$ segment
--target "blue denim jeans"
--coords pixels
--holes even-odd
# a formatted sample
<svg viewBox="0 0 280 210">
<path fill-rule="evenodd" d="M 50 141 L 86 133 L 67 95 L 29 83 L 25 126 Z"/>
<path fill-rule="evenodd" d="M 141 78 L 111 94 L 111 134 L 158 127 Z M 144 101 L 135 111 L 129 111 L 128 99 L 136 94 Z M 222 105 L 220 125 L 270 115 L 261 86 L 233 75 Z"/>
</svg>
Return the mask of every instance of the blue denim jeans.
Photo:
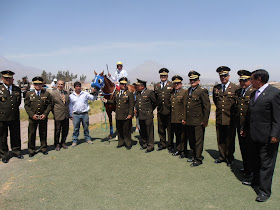
<svg viewBox="0 0 280 210">
<path fill-rule="evenodd" d="M 73 142 L 76 143 L 77 143 L 79 135 L 80 125 L 82 123 L 84 131 L 84 136 L 86 141 L 92 140 L 89 134 L 89 128 L 88 130 L 89 124 L 89 118 L 88 114 L 83 114 L 79 115 L 73 114 L 73 124 L 74 128 L 73 135 Z"/>
</svg>

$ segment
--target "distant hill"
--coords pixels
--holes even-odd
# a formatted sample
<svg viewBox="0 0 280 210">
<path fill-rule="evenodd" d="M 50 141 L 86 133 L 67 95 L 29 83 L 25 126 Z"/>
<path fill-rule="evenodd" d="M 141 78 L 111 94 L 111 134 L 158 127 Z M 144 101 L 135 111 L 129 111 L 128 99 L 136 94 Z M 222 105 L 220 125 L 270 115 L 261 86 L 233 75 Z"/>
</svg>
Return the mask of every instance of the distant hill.
<svg viewBox="0 0 280 210">
<path fill-rule="evenodd" d="M 172 70 L 165 66 L 154 61 L 147 61 L 140 65 L 139 65 L 132 69 L 128 70 L 128 78 L 131 82 L 132 83 L 136 81 L 136 78 L 146 81 L 149 83 L 153 82 L 157 82 L 160 80 L 158 71 L 162 68 L 166 68 L 169 69 L 169 80 L 171 80 L 172 76 L 173 76 L 177 74 L 181 75 L 179 73 Z"/>
<path fill-rule="evenodd" d="M 15 74 L 14 77 L 15 81 L 15 85 L 17 80 L 21 80 L 23 78 L 21 77 L 27 76 L 30 82 L 33 77 L 38 76 L 38 74 L 41 74 L 42 70 L 37 68 L 32 67 L 28 67 L 13 61 L 11 61 L 2 56 L 0 56 L 0 71 L 7 70 L 11 70 L 16 73 Z"/>
<path fill-rule="evenodd" d="M 184 71 L 182 74 L 183 70 L 181 70 L 175 71 L 168 67 L 154 61 L 147 61 L 142 64 L 132 69 L 128 70 L 128 78 L 131 82 L 131 83 L 135 82 L 137 77 L 138 78 L 147 81 L 149 85 L 152 82 L 158 82 L 160 81 L 160 77 L 158 72 L 161 68 L 165 68 L 169 69 L 169 78 L 168 78 L 171 82 L 171 80 L 174 75 L 178 75 L 182 76 L 184 80 L 183 81 L 184 85 L 189 83 L 188 76 L 188 71 Z M 201 79 L 201 83 L 204 84 L 214 84 L 215 82 L 219 82 L 219 78 L 218 75 L 214 74 L 212 72 L 208 73 L 200 73 L 202 74 Z"/>
</svg>

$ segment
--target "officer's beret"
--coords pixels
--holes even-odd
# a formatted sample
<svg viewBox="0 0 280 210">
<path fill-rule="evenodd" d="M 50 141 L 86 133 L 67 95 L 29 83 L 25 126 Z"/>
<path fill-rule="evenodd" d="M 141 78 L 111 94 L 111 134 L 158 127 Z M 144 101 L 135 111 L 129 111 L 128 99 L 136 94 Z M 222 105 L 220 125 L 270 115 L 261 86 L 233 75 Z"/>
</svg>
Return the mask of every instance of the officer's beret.
<svg viewBox="0 0 280 210">
<path fill-rule="evenodd" d="M 172 82 L 174 83 L 178 83 L 183 81 L 183 78 L 181 76 L 177 75 L 176 75 L 172 77 Z"/>
<path fill-rule="evenodd" d="M 146 86 L 146 83 L 148 82 L 138 79 L 137 80 L 136 85 L 142 85 Z"/>
<path fill-rule="evenodd" d="M 250 78 L 252 74 L 250 71 L 246 70 L 240 70 L 236 73 L 241 77 L 239 79 L 241 80 L 250 79 Z"/>
<path fill-rule="evenodd" d="M 161 68 L 159 71 L 159 74 L 162 75 L 168 75 L 169 71 L 169 70 L 165 68 Z"/>
<path fill-rule="evenodd" d="M 43 78 L 38 76 L 36 78 L 35 76 L 32 80 L 34 84 L 42 84 L 43 82 Z"/>
<path fill-rule="evenodd" d="M 190 80 L 194 79 L 196 79 L 194 80 L 199 79 L 200 73 L 199 73 L 195 71 L 190 71 L 188 74 L 188 76 Z"/>
<path fill-rule="evenodd" d="M 13 76 L 15 73 L 13 71 L 9 70 L 5 70 L 1 72 L 0 72 L 2 76 L 2 77 L 13 78 Z"/>
<path fill-rule="evenodd" d="M 123 77 L 119 79 L 119 83 L 123 84 L 127 84 L 128 79 L 125 77 Z"/>
<path fill-rule="evenodd" d="M 229 67 L 225 66 L 221 66 L 217 68 L 216 72 L 219 73 L 220 76 L 228 76 L 229 72 L 231 69 Z"/>
</svg>

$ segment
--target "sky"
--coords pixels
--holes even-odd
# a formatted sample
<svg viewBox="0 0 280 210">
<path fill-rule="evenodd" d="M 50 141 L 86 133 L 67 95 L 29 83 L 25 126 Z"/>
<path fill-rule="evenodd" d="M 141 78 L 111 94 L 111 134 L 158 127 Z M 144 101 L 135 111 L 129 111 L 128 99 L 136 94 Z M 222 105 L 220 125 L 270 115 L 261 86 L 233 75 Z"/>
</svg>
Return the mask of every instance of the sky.
<svg viewBox="0 0 280 210">
<path fill-rule="evenodd" d="M 195 70 L 201 73 L 201 77 L 219 78 L 215 71 L 218 66 L 225 65 L 230 67 L 232 78 L 237 80 L 237 70 L 246 69 L 251 71 L 261 68 L 266 69 L 270 74 L 270 80 L 280 81 L 279 67 L 280 63 L 280 29 L 279 25 L 280 15 L 280 1 L 262 0 L 170 0 L 129 1 L 95 0 L 0 0 L 0 54 L 9 60 L 55 73 L 59 70 L 68 70 L 73 73 L 89 75 L 95 70 L 99 72 L 105 69 L 107 63 L 111 72 L 115 71 L 117 61 L 122 61 L 128 73 L 148 61 L 153 61 L 186 77 L 190 70 Z M 151 72 L 151 77 L 158 76 L 158 68 Z"/>
</svg>

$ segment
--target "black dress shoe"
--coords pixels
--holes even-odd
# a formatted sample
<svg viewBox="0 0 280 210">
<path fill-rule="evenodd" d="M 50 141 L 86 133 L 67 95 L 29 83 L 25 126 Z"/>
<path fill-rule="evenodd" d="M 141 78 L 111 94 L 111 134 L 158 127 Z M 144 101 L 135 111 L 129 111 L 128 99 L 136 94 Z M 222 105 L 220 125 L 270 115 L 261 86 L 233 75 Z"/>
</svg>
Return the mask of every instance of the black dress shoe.
<svg viewBox="0 0 280 210">
<path fill-rule="evenodd" d="M 244 185 L 251 186 L 252 184 L 252 182 L 248 181 L 243 181 L 242 184 Z"/>
<path fill-rule="evenodd" d="M 169 147 L 168 150 L 169 153 L 173 153 L 173 151 L 172 147 Z"/>
<path fill-rule="evenodd" d="M 144 150 L 148 148 L 146 147 L 141 147 L 140 150 Z"/>
<path fill-rule="evenodd" d="M 2 159 L 3 164 L 4 163 L 8 163 L 9 161 L 9 159 L 3 158 Z"/>
<path fill-rule="evenodd" d="M 147 153 L 149 153 L 155 150 L 153 149 L 148 149 L 144 152 Z"/>
<path fill-rule="evenodd" d="M 192 159 L 188 159 L 187 162 L 194 162 L 194 161 L 193 157 Z"/>
<path fill-rule="evenodd" d="M 232 167 L 234 163 L 233 161 L 229 161 L 227 164 L 228 167 Z"/>
<path fill-rule="evenodd" d="M 238 172 L 244 173 L 246 171 L 244 170 L 246 169 L 242 168 L 238 170 L 240 171 Z"/>
<path fill-rule="evenodd" d="M 201 164 L 203 164 L 198 162 L 194 162 L 189 166 L 194 167 L 201 165 Z"/>
<path fill-rule="evenodd" d="M 186 158 L 186 155 L 183 153 L 182 152 L 179 156 L 180 159 L 182 159 Z"/>
<path fill-rule="evenodd" d="M 119 145 L 115 148 L 120 148 L 124 146 L 124 145 L 119 146 Z"/>
<path fill-rule="evenodd" d="M 257 202 L 264 202 L 268 200 L 270 198 L 268 196 L 261 194 L 259 194 L 256 199 Z"/>
<path fill-rule="evenodd" d="M 29 157 L 34 157 L 36 153 L 31 153 L 30 152 Z"/>
<path fill-rule="evenodd" d="M 126 150 L 130 150 L 131 149 L 131 145 L 130 147 L 126 147 Z"/>
<path fill-rule="evenodd" d="M 48 152 L 46 151 L 41 153 L 43 153 L 43 155 L 48 155 Z"/>
<path fill-rule="evenodd" d="M 157 151 L 160 151 L 166 149 L 165 147 L 159 147 L 158 146 Z"/>
<path fill-rule="evenodd" d="M 213 162 L 217 164 L 218 164 L 226 161 L 219 159 L 217 159 Z"/>
<path fill-rule="evenodd" d="M 179 151 L 177 151 L 172 154 L 173 156 L 177 156 L 181 154 L 181 152 Z"/>
<path fill-rule="evenodd" d="M 19 159 L 24 159 L 24 156 L 23 155 L 22 155 L 15 156 Z"/>
</svg>

